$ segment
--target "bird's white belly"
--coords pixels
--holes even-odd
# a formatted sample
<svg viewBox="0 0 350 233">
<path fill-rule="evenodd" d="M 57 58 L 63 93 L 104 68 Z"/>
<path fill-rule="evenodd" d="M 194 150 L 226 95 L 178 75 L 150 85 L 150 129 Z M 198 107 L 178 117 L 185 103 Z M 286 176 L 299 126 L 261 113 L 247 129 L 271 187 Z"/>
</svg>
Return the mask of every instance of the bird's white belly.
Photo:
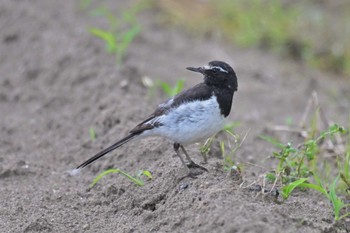
<svg viewBox="0 0 350 233">
<path fill-rule="evenodd" d="M 210 137 L 222 129 L 225 122 L 225 117 L 221 114 L 220 109 L 215 96 L 205 101 L 195 101 L 186 103 L 181 105 L 156 120 L 162 125 L 152 130 L 152 134 L 165 137 L 177 143 L 186 145 L 206 139 Z"/>
</svg>

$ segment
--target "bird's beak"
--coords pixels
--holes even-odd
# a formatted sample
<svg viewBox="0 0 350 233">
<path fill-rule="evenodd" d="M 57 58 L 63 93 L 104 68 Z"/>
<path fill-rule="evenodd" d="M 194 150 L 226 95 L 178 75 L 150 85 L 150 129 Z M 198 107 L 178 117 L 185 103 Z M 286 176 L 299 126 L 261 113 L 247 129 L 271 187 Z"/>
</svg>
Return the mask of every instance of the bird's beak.
<svg viewBox="0 0 350 233">
<path fill-rule="evenodd" d="M 198 72 L 203 74 L 205 70 L 203 67 L 197 67 L 199 68 L 192 67 L 188 67 L 185 69 L 187 69 L 194 72 Z"/>
</svg>

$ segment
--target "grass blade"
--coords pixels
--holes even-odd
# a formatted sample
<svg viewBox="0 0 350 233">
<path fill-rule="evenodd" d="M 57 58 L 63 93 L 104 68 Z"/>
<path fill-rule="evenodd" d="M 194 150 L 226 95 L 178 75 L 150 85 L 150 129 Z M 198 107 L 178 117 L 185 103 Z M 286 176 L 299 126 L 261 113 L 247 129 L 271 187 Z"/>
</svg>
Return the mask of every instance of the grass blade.
<svg viewBox="0 0 350 233">
<path fill-rule="evenodd" d="M 310 183 L 302 183 L 298 186 L 301 187 L 312 189 L 317 191 L 323 194 L 327 197 L 328 197 L 328 194 L 326 188 L 325 190 L 323 186 L 322 186 Z"/>
<path fill-rule="evenodd" d="M 280 149 L 282 149 L 286 146 L 285 145 L 281 143 L 281 142 L 274 138 L 266 135 L 260 135 L 259 137 L 263 140 L 264 140 L 270 143 Z"/>
<path fill-rule="evenodd" d="M 108 174 L 113 173 L 118 173 L 121 171 L 118 169 L 111 169 L 107 170 L 99 174 L 93 181 L 90 185 L 90 188 L 94 187 L 96 184 L 100 179 Z"/>
<path fill-rule="evenodd" d="M 89 129 L 89 133 L 91 141 L 94 141 L 96 138 L 96 134 L 93 128 L 91 126 Z"/>
<path fill-rule="evenodd" d="M 116 51 L 117 47 L 116 43 L 116 39 L 112 32 L 107 31 L 97 28 L 89 28 L 89 33 L 96 37 L 101 39 L 105 41 L 106 45 L 106 50 L 110 53 L 112 53 Z"/>
<path fill-rule="evenodd" d="M 143 170 L 139 171 L 139 172 L 137 176 L 140 177 L 143 175 L 147 177 L 148 179 L 152 179 L 153 178 L 151 172 L 147 170 Z"/>
<path fill-rule="evenodd" d="M 302 178 L 298 180 L 297 180 L 282 187 L 282 195 L 285 200 L 288 199 L 288 198 L 293 190 L 297 187 L 304 183 L 304 182 L 308 180 L 307 178 Z"/>
<path fill-rule="evenodd" d="M 183 88 L 184 84 L 184 80 L 183 79 L 179 79 L 181 80 L 178 80 L 173 90 L 171 91 L 173 92 L 172 95 L 174 96 L 179 93 L 180 93 Z"/>
<path fill-rule="evenodd" d="M 119 169 L 108 169 L 97 176 L 93 181 L 90 186 L 90 188 L 94 187 L 99 180 L 103 177 L 111 173 L 119 173 L 123 175 L 132 181 L 137 185 L 139 186 L 143 186 L 144 184 L 144 182 L 140 179 L 138 179 Z"/>
</svg>

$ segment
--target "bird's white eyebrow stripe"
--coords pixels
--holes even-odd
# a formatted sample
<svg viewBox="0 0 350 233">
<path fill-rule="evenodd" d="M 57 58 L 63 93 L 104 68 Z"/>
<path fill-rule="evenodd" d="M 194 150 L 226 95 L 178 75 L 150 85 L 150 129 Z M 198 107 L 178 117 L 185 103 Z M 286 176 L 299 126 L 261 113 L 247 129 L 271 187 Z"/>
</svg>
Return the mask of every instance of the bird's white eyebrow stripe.
<svg viewBox="0 0 350 233">
<path fill-rule="evenodd" d="M 205 65 L 204 68 L 205 69 L 209 70 L 212 69 L 216 68 L 217 69 L 221 71 L 222 72 L 228 73 L 228 71 L 227 71 L 221 67 L 217 66 L 211 66 Z"/>
</svg>

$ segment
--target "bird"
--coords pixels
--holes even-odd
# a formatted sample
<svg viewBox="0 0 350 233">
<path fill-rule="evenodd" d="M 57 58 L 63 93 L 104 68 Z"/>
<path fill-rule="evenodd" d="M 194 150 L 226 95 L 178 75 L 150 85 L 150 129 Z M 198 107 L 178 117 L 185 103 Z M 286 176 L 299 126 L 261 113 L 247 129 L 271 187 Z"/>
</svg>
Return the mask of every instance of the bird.
<svg viewBox="0 0 350 233">
<path fill-rule="evenodd" d="M 78 166 L 73 170 L 73 174 L 77 173 L 83 168 L 94 162 L 110 152 L 133 140 L 140 139 L 152 136 L 159 136 L 167 139 L 173 142 L 173 148 L 177 156 L 179 157 L 189 176 L 194 176 L 194 172 L 191 172 L 191 168 L 199 168 L 208 172 L 206 168 L 195 163 L 190 157 L 186 151 L 184 146 L 199 142 L 213 136 L 221 130 L 225 124 L 226 120 L 230 113 L 234 94 L 238 89 L 238 83 L 236 73 L 230 65 L 222 61 L 214 60 L 203 66 L 197 67 L 187 67 L 186 69 L 190 71 L 197 72 L 203 75 L 203 82 L 181 92 L 158 106 L 155 111 L 140 123 L 135 126 L 127 135 L 115 143 L 99 152 Z M 180 149 L 185 155 L 187 162 L 181 157 Z"/>
</svg>

